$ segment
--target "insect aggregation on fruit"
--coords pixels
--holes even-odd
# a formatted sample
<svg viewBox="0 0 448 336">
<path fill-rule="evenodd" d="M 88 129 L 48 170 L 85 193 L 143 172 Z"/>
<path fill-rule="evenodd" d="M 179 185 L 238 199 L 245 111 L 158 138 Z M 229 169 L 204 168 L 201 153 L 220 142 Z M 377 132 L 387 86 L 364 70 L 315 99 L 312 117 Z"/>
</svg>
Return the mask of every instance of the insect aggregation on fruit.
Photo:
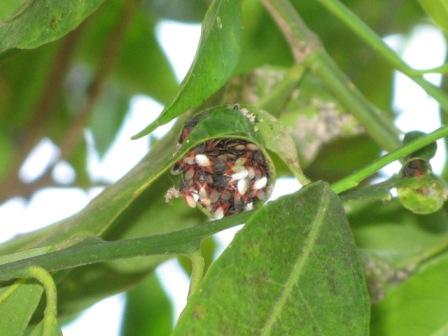
<svg viewBox="0 0 448 336">
<path fill-rule="evenodd" d="M 216 219 L 253 209 L 255 202 L 266 200 L 271 191 L 271 175 L 268 163 L 263 152 L 258 145 L 245 139 L 232 137 L 211 139 L 200 144 L 191 150 L 173 166 L 172 174 L 181 174 L 181 179 L 179 187 L 179 193 L 190 207 L 195 207 L 199 204 L 209 214 Z M 182 130 L 178 141 L 181 145 L 187 138 L 200 119 L 204 115 L 198 115 L 190 120 Z"/>
</svg>

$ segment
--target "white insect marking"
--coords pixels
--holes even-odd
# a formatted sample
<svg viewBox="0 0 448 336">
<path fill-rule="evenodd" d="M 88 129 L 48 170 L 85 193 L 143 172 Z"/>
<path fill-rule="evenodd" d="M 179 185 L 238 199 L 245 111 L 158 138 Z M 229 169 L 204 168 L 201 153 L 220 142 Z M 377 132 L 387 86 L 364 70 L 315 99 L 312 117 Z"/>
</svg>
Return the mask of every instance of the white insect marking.
<svg viewBox="0 0 448 336">
<path fill-rule="evenodd" d="M 214 218 L 217 219 L 222 219 L 224 216 L 224 211 L 222 207 L 218 207 L 215 211 L 213 215 Z"/>
<path fill-rule="evenodd" d="M 267 177 L 263 177 L 255 181 L 253 185 L 253 189 L 258 190 L 264 188 L 267 184 Z"/>
<path fill-rule="evenodd" d="M 247 179 L 246 178 L 242 178 L 244 179 L 239 180 L 237 186 L 238 192 L 242 195 L 244 195 L 247 191 L 249 184 Z"/>
<path fill-rule="evenodd" d="M 206 167 L 210 166 L 210 161 L 206 154 L 198 154 L 196 155 L 195 156 L 195 160 L 198 165 L 202 167 Z"/>
</svg>

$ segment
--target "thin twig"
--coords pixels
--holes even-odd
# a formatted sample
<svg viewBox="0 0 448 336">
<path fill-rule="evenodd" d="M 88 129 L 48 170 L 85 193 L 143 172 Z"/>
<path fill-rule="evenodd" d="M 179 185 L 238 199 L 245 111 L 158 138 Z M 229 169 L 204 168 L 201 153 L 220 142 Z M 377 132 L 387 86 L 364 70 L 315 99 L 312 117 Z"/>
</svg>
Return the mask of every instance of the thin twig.
<svg viewBox="0 0 448 336">
<path fill-rule="evenodd" d="M 408 155 L 432 143 L 441 138 L 448 137 L 448 126 L 444 126 L 436 130 L 431 133 L 421 137 L 395 150 L 371 163 L 354 173 L 332 184 L 332 190 L 337 193 L 341 193 L 357 186 L 368 177 L 374 174 L 379 170 L 387 165 Z"/>
<path fill-rule="evenodd" d="M 101 63 L 89 88 L 85 104 L 81 109 L 72 123 L 60 146 L 60 160 L 68 159 L 75 149 L 92 114 L 96 103 L 103 89 L 106 80 L 111 71 L 120 52 L 127 29 L 137 8 L 135 0 L 127 0 L 123 9 L 123 15 L 118 20 L 115 26 L 110 32 L 103 55 L 103 62 Z"/>
</svg>

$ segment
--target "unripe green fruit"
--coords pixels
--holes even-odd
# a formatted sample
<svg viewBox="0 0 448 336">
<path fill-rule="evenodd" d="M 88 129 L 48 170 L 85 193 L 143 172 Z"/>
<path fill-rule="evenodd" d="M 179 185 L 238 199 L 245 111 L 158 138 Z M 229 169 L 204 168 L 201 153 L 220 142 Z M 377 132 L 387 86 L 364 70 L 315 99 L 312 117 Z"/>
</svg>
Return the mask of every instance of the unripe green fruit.
<svg viewBox="0 0 448 336">
<path fill-rule="evenodd" d="M 425 176 L 406 179 L 405 183 L 397 188 L 399 200 L 404 207 L 413 212 L 419 214 L 428 214 L 433 213 L 441 209 L 445 201 L 445 182 L 438 177 L 433 175 L 427 175 Z"/>
</svg>

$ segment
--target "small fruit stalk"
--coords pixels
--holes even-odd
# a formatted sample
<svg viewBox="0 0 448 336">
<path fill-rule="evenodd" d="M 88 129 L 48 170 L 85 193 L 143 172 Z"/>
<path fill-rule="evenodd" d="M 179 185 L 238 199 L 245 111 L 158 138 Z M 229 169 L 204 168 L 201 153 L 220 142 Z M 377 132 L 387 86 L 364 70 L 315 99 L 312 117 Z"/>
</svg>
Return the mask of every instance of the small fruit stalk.
<svg viewBox="0 0 448 336">
<path fill-rule="evenodd" d="M 235 137 L 211 139 L 200 144 L 187 153 L 184 157 L 175 164 L 171 172 L 181 176 L 179 188 L 179 193 L 190 207 L 198 206 L 213 218 L 218 219 L 245 211 L 253 209 L 256 203 L 266 200 L 271 193 L 273 176 L 267 159 L 264 153 L 257 144 L 246 139 Z M 203 115 L 200 114 L 189 121 L 182 130 L 179 139 L 179 145 L 184 142 Z"/>
</svg>

